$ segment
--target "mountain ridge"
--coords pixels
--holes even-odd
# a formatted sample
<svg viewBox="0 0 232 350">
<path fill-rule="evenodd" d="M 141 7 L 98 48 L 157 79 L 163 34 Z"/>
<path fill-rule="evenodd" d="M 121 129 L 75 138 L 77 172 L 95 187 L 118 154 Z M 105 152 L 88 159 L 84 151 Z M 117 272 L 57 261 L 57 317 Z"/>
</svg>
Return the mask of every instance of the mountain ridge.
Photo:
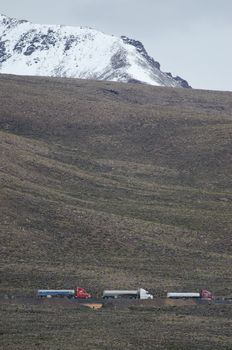
<svg viewBox="0 0 232 350">
<path fill-rule="evenodd" d="M 165 73 L 160 70 L 160 63 L 156 61 L 149 55 L 141 42 L 124 36 L 118 37 L 104 33 L 88 27 L 75 27 L 60 25 L 48 25 L 34 24 L 25 20 L 20 20 L 3 15 L 0 15 L 0 73 L 24 75 L 35 75 L 57 77 L 62 77 L 125 82 L 133 82 L 146 83 L 151 85 L 190 88 L 187 81 L 178 76 L 173 77 L 171 73 Z"/>
</svg>

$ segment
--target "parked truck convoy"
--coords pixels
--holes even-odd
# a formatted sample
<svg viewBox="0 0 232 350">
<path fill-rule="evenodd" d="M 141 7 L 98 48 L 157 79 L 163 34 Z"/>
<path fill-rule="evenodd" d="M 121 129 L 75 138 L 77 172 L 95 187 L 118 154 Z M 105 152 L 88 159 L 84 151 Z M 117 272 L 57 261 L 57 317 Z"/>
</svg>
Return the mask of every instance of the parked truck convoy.
<svg viewBox="0 0 232 350">
<path fill-rule="evenodd" d="M 37 296 L 41 298 L 45 298 L 60 297 L 72 299 L 72 298 L 77 299 L 90 299 L 92 298 L 91 294 L 87 292 L 84 288 L 80 287 L 76 287 L 75 289 L 39 289 L 37 292 Z M 143 288 L 139 288 L 134 290 L 104 290 L 102 297 L 104 299 L 138 299 L 142 300 L 153 299 L 153 295 Z M 198 292 L 167 292 L 167 298 L 176 299 L 190 299 L 213 300 L 214 297 L 212 293 L 203 289 Z"/>
<path fill-rule="evenodd" d="M 136 290 L 104 290 L 103 293 L 103 299 L 116 299 L 120 298 L 139 299 L 144 299 L 142 300 L 149 299 L 153 299 L 153 295 L 151 294 L 146 290 L 142 288 L 140 288 Z"/>
</svg>

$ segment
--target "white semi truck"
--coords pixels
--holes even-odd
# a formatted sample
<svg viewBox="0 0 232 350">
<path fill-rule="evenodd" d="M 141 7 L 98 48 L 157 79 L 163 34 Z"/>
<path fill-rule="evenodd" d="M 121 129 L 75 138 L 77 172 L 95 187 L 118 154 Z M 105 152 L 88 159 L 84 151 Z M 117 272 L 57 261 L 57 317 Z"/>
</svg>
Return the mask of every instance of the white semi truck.
<svg viewBox="0 0 232 350">
<path fill-rule="evenodd" d="M 136 290 L 104 290 L 103 293 L 103 299 L 117 299 L 121 298 L 134 299 L 143 299 L 141 300 L 149 299 L 153 299 L 153 295 L 151 294 L 146 290 L 142 288 L 140 288 Z"/>
</svg>

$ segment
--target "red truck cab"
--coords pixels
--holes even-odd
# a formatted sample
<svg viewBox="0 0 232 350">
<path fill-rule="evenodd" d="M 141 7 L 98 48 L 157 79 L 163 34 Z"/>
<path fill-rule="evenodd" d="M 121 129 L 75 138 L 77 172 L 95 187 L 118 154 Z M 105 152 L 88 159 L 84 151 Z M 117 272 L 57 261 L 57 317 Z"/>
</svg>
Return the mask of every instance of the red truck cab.
<svg viewBox="0 0 232 350">
<path fill-rule="evenodd" d="M 91 298 L 91 294 L 87 293 L 85 289 L 80 287 L 76 287 L 74 297 L 77 299 L 87 299 Z"/>
<path fill-rule="evenodd" d="M 211 294 L 213 293 L 207 290 L 202 289 L 201 291 L 200 289 L 200 298 L 204 300 L 213 300 L 214 298 L 213 294 Z"/>
</svg>

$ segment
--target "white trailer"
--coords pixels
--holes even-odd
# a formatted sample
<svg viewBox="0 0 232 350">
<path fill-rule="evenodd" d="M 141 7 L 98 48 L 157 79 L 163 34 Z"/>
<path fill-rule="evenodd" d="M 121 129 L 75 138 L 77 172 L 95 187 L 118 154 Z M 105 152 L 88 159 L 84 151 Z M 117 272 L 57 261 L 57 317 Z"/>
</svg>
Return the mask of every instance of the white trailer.
<svg viewBox="0 0 232 350">
<path fill-rule="evenodd" d="M 197 293 L 193 292 L 170 292 L 168 293 L 167 294 L 167 298 L 179 299 L 179 298 L 183 299 L 194 298 L 199 298 L 201 297 L 200 293 L 196 292 Z"/>
<path fill-rule="evenodd" d="M 74 297 L 75 291 L 76 290 L 64 289 L 59 289 L 61 290 L 56 289 L 44 290 L 46 289 L 41 289 L 37 291 L 38 298 L 39 297 L 45 297 L 49 298 L 54 297 Z"/>
<path fill-rule="evenodd" d="M 104 290 L 103 293 L 103 299 L 117 299 L 121 298 L 134 299 L 144 299 L 142 300 L 149 299 L 153 299 L 153 295 L 151 294 L 146 290 L 142 288 L 140 288 L 136 290 Z"/>
<path fill-rule="evenodd" d="M 167 298 L 180 299 L 189 299 L 193 298 L 205 300 L 212 300 L 214 297 L 212 293 L 212 292 L 209 291 L 204 289 L 202 289 L 198 292 L 171 292 L 167 293 Z"/>
</svg>

